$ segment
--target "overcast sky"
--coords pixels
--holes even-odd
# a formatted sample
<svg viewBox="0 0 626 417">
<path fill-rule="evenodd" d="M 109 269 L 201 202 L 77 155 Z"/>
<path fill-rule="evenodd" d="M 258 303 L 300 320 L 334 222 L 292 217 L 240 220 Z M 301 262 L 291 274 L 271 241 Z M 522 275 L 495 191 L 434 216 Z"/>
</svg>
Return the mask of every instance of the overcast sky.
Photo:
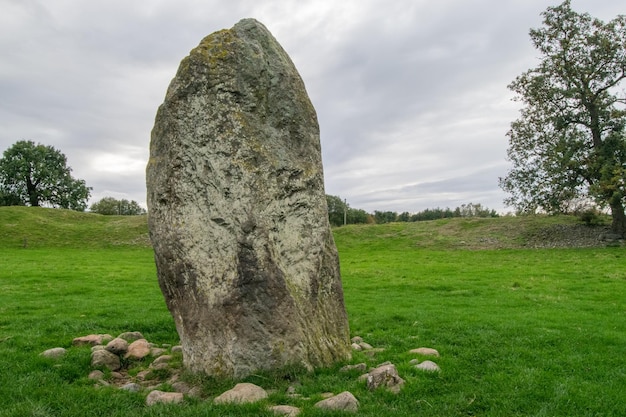
<svg viewBox="0 0 626 417">
<path fill-rule="evenodd" d="M 105 196 L 135 200 L 145 206 L 145 168 L 154 117 L 181 60 L 204 36 L 221 29 L 230 28 L 242 18 L 252 17 L 264 23 L 290 55 L 304 81 L 319 118 L 327 194 L 338 195 L 356 209 L 415 212 L 434 207 L 456 207 L 471 201 L 504 212 L 504 193 L 498 188 L 498 178 L 508 171 L 506 132 L 520 110 L 506 86 L 518 75 L 537 64 L 537 54 L 531 45 L 527 31 L 541 25 L 541 12 L 561 0 L 281 0 L 0 0 L 0 153 L 22 138 L 55 147 L 65 154 L 76 178 L 84 179 L 93 188 L 91 203 Z M 607 21 L 626 11 L 622 0 L 572 0 L 572 8 Z"/>
</svg>

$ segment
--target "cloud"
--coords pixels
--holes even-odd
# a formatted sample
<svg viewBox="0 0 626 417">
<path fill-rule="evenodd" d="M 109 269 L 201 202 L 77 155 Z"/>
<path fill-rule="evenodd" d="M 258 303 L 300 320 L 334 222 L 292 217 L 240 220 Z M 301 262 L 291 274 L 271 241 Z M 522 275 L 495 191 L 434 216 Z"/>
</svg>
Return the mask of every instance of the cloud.
<svg viewBox="0 0 626 417">
<path fill-rule="evenodd" d="M 154 117 L 181 59 L 205 36 L 217 30 L 231 27 L 243 17 L 255 17 L 266 25 L 291 56 L 303 78 L 319 117 L 327 193 L 346 198 L 352 207 L 369 210 L 418 211 L 429 207 L 478 203 L 501 210 L 503 195 L 496 182 L 507 171 L 505 133 L 518 110 L 506 86 L 519 74 L 537 63 L 527 30 L 541 25 L 541 13 L 548 5 L 542 0 L 515 1 L 479 0 L 474 1 L 376 0 L 231 0 L 161 0 L 152 2 L 53 0 L 0 0 L 0 93 L 0 151 L 23 138 L 55 146 L 66 154 L 76 176 L 94 188 L 94 200 L 112 194 L 145 203 L 144 171 Z M 609 0 L 573 0 L 573 8 L 608 20 L 621 12 L 619 5 Z"/>
</svg>

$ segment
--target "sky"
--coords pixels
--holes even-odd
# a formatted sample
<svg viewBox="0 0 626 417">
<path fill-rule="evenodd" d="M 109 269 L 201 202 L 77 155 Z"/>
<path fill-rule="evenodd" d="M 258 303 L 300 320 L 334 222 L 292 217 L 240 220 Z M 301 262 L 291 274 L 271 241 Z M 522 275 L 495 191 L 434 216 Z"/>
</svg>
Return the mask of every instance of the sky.
<svg viewBox="0 0 626 417">
<path fill-rule="evenodd" d="M 0 153 L 21 139 L 55 147 L 66 155 L 74 177 L 82 179 L 93 189 L 90 204 L 106 196 L 137 201 L 146 207 L 145 170 L 149 152 L 150 135 L 157 109 L 182 59 L 209 33 L 234 26 L 242 18 L 255 18 L 264 24 L 290 55 L 304 81 L 319 120 L 326 194 L 339 196 L 356 209 L 415 213 L 430 208 L 454 208 L 472 202 L 503 213 L 514 210 L 502 204 L 506 194 L 498 188 L 498 180 L 511 168 L 506 158 L 508 128 L 521 109 L 506 86 L 520 74 L 537 65 L 539 56 L 530 43 L 529 30 L 541 26 L 541 14 L 547 7 L 559 5 L 560 0 L 139 0 L 0 0 Z M 626 12 L 622 0 L 572 0 L 572 8 L 607 21 Z"/>
</svg>

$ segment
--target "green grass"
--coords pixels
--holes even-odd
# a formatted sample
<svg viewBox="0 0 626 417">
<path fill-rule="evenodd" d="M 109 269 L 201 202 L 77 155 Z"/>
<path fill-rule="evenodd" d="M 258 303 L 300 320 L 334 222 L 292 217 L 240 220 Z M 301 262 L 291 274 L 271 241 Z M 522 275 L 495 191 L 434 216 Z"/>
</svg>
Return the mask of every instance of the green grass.
<svg viewBox="0 0 626 417">
<path fill-rule="evenodd" d="M 351 363 L 365 362 L 372 367 L 387 360 L 394 363 L 407 383 L 399 395 L 368 391 L 355 373 L 343 374 L 336 371 L 343 364 L 309 373 L 295 368 L 257 374 L 247 379 L 272 391 L 269 400 L 250 406 L 213 406 L 209 400 L 186 399 L 183 405 L 145 407 L 145 395 L 119 391 L 111 388 L 96 389 L 86 376 L 89 371 L 89 348 L 71 348 L 67 357 L 57 362 L 39 357 L 39 352 L 52 347 L 70 347 L 72 338 L 91 333 L 119 333 L 136 329 L 156 343 L 177 343 L 177 334 L 158 287 L 144 217 L 111 217 L 57 210 L 0 207 L 0 416 L 270 416 L 265 407 L 269 404 L 291 404 L 302 408 L 302 416 L 330 415 L 311 407 L 326 392 L 350 391 L 360 400 L 359 416 L 626 416 L 626 254 L 623 248 L 560 249 L 527 249 L 528 237 L 555 224 L 572 224 L 571 218 L 509 218 L 478 220 L 455 219 L 421 223 L 342 227 L 334 231 L 340 255 L 346 303 L 352 332 L 383 351 L 371 356 L 357 351 Z M 434 360 L 443 368 L 440 374 L 426 374 L 412 368 L 408 350 L 423 346 L 437 348 L 442 356 Z M 231 387 L 234 382 L 195 377 L 209 398 Z M 288 398 L 285 390 L 294 379 L 300 382 L 298 392 L 309 400 Z"/>
</svg>

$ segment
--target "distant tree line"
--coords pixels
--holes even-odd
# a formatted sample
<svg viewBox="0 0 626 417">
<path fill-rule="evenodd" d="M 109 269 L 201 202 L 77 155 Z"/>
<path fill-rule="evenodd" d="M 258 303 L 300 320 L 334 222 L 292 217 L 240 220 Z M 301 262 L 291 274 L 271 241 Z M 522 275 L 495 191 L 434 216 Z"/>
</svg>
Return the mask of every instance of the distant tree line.
<svg viewBox="0 0 626 417">
<path fill-rule="evenodd" d="M 139 215 L 146 214 L 146 210 L 143 208 L 134 200 L 130 201 L 125 199 L 118 200 L 112 197 L 105 197 L 97 202 L 92 204 L 90 208 L 91 212 L 104 215 Z"/>
<path fill-rule="evenodd" d="M 425 221 L 449 218 L 484 218 L 499 217 L 499 215 L 495 210 L 484 207 L 480 204 L 471 203 L 462 205 L 454 209 L 446 208 L 427 209 L 416 213 L 403 212 L 399 214 L 393 211 L 376 211 L 372 214 L 360 209 L 354 209 L 349 206 L 346 201 L 337 196 L 333 196 L 327 195 L 329 218 L 331 225 L 336 226 L 347 224 L 373 223 L 380 224 L 395 222 L 408 222 Z"/>
</svg>

